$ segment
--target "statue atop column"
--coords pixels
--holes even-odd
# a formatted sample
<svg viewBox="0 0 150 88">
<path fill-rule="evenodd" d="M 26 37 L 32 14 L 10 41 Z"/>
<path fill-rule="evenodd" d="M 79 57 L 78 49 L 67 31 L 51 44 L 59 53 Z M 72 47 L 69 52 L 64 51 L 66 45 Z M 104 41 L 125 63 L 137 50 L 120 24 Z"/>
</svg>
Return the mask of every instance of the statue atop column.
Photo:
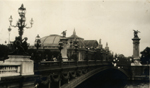
<svg viewBox="0 0 150 88">
<path fill-rule="evenodd" d="M 66 31 L 68 30 L 63 31 L 61 34 L 64 36 L 62 37 L 66 37 Z"/>
<path fill-rule="evenodd" d="M 139 62 L 140 58 L 139 51 L 140 51 L 139 46 L 140 42 L 140 38 L 138 37 L 138 33 L 139 33 L 141 32 L 137 30 L 133 30 L 134 32 L 134 38 L 132 39 L 133 43 L 133 55 L 134 61 L 135 63 Z"/>
<path fill-rule="evenodd" d="M 138 38 L 138 33 L 139 33 L 141 32 L 137 30 L 133 30 L 134 32 L 134 38 Z"/>
</svg>

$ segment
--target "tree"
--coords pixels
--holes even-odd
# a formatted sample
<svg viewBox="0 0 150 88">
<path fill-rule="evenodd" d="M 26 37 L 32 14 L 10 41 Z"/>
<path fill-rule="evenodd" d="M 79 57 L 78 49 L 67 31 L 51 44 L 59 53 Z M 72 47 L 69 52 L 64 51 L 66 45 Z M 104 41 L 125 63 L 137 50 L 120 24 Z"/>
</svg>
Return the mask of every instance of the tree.
<svg viewBox="0 0 150 88">
<path fill-rule="evenodd" d="M 0 45 L 0 60 L 4 60 L 8 58 L 9 48 L 5 45 Z"/>
<path fill-rule="evenodd" d="M 150 47 L 146 47 L 141 53 L 142 55 L 140 59 L 142 65 L 143 64 L 149 64 L 150 62 Z"/>
</svg>

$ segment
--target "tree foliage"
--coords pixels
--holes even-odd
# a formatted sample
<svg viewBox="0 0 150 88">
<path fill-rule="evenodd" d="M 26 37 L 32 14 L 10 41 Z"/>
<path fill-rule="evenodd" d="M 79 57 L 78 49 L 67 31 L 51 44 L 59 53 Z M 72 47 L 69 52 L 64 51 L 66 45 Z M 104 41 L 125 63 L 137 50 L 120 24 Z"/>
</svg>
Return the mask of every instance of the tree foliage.
<svg viewBox="0 0 150 88">
<path fill-rule="evenodd" d="M 141 53 L 142 55 L 140 59 L 141 60 L 141 64 L 149 64 L 150 62 L 150 47 L 146 47 Z"/>
<path fill-rule="evenodd" d="M 6 45 L 0 45 L 0 60 L 3 60 L 8 58 L 9 49 L 8 48 Z"/>
</svg>

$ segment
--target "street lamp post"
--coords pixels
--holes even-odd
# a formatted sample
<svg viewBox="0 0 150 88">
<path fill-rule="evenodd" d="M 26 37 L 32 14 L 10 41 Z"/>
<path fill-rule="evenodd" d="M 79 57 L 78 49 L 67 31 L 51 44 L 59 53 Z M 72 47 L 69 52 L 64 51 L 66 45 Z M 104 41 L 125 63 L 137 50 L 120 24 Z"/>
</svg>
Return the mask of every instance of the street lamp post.
<svg viewBox="0 0 150 88">
<path fill-rule="evenodd" d="M 8 28 L 9 34 L 9 39 L 8 44 L 10 44 L 10 34 L 11 28 L 10 27 Z"/>
<path fill-rule="evenodd" d="M 89 49 L 90 48 L 86 47 L 86 60 L 88 63 L 88 55 Z"/>
<path fill-rule="evenodd" d="M 35 58 L 36 58 L 35 62 L 40 62 L 41 60 L 41 53 L 38 52 L 39 47 L 41 47 L 41 45 L 40 36 L 38 34 L 35 39 L 34 45 L 36 48 Z M 37 63 L 36 65 L 38 65 Z"/>
<path fill-rule="evenodd" d="M 15 40 L 13 44 L 13 45 L 15 49 L 15 51 L 11 54 L 15 54 L 13 55 L 17 54 L 22 55 L 23 54 L 27 54 L 25 50 L 27 48 L 26 44 L 27 46 L 27 41 L 26 43 L 27 39 L 28 38 L 22 39 L 23 31 L 24 33 L 24 28 L 28 28 L 27 29 L 32 27 L 33 24 L 33 20 L 32 18 L 30 22 L 31 26 L 31 27 L 27 27 L 27 24 L 25 24 L 26 18 L 25 16 L 26 12 L 26 8 L 24 8 L 23 3 L 19 9 L 18 7 L 18 13 L 20 17 L 15 26 L 13 24 L 12 26 L 13 19 L 11 15 L 9 19 L 10 25 L 10 27 L 14 27 L 18 27 L 18 30 L 19 36 L 15 38 Z M 9 27 L 8 31 L 12 31 L 11 30 Z M 22 41 L 25 40 L 24 42 Z"/>
<path fill-rule="evenodd" d="M 94 51 L 93 59 L 95 60 L 95 64 L 97 60 L 96 56 L 96 53 L 97 51 L 95 47 L 93 51 Z"/>
<path fill-rule="evenodd" d="M 35 40 L 34 45 L 38 51 L 39 47 L 41 47 L 41 42 L 40 37 L 41 36 L 37 35 Z"/>
<path fill-rule="evenodd" d="M 5 45 L 7 45 L 7 41 L 5 41 Z"/>
<path fill-rule="evenodd" d="M 62 67 L 63 62 L 62 58 L 63 60 L 62 56 L 61 51 L 63 48 L 63 43 L 60 39 L 59 44 L 59 48 L 58 46 L 59 52 L 60 50 L 59 57 L 58 58 L 60 67 Z"/>
<path fill-rule="evenodd" d="M 75 49 L 75 57 L 76 65 L 78 65 L 78 42 L 75 38 L 75 42 L 74 40 L 73 45 Z"/>
<path fill-rule="evenodd" d="M 86 61 L 87 66 L 88 65 L 89 59 L 88 57 L 89 49 L 86 45 L 86 49 L 85 47 L 86 51 L 86 59 L 85 57 Z"/>
<path fill-rule="evenodd" d="M 11 15 L 9 19 L 10 25 L 10 27 L 18 27 L 18 31 L 20 39 L 22 40 L 22 36 L 23 34 L 24 28 L 28 28 L 27 29 L 32 27 L 33 23 L 33 19 L 31 17 L 30 25 L 31 23 L 31 27 L 27 27 L 27 24 L 25 24 L 26 18 L 25 16 L 26 12 L 26 7 L 25 9 L 23 3 L 19 9 L 18 7 L 18 13 L 20 17 L 16 25 L 15 26 L 13 25 L 12 24 L 13 19 Z"/>
<path fill-rule="evenodd" d="M 60 39 L 58 50 L 59 48 L 60 53 L 59 54 L 59 60 L 61 64 L 62 61 L 62 56 L 61 51 L 63 48 L 63 43 Z"/>
</svg>

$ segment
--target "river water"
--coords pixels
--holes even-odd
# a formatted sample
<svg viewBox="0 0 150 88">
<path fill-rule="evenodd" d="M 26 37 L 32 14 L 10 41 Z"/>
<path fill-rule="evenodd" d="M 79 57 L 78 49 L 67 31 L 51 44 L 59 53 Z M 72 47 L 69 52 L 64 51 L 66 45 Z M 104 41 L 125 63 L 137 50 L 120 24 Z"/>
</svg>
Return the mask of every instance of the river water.
<svg viewBox="0 0 150 88">
<path fill-rule="evenodd" d="M 113 84 L 113 85 L 108 82 L 104 83 L 103 82 L 96 85 L 95 86 L 95 82 L 94 85 L 92 85 L 86 84 L 77 86 L 76 88 L 150 88 L 150 83 L 147 81 L 128 81 L 127 84 L 123 85 L 122 84 L 120 85 L 119 83 Z M 113 81 L 112 83 L 114 83 Z"/>
<path fill-rule="evenodd" d="M 124 88 L 150 88 L 150 83 L 147 81 L 129 81 L 125 86 Z"/>
<path fill-rule="evenodd" d="M 118 71 L 111 70 L 107 70 L 109 71 L 102 72 L 95 75 L 91 77 L 76 87 L 77 88 L 150 88 L 150 84 L 148 80 L 146 81 L 131 81 L 127 80 L 127 77 L 123 74 Z"/>
</svg>

